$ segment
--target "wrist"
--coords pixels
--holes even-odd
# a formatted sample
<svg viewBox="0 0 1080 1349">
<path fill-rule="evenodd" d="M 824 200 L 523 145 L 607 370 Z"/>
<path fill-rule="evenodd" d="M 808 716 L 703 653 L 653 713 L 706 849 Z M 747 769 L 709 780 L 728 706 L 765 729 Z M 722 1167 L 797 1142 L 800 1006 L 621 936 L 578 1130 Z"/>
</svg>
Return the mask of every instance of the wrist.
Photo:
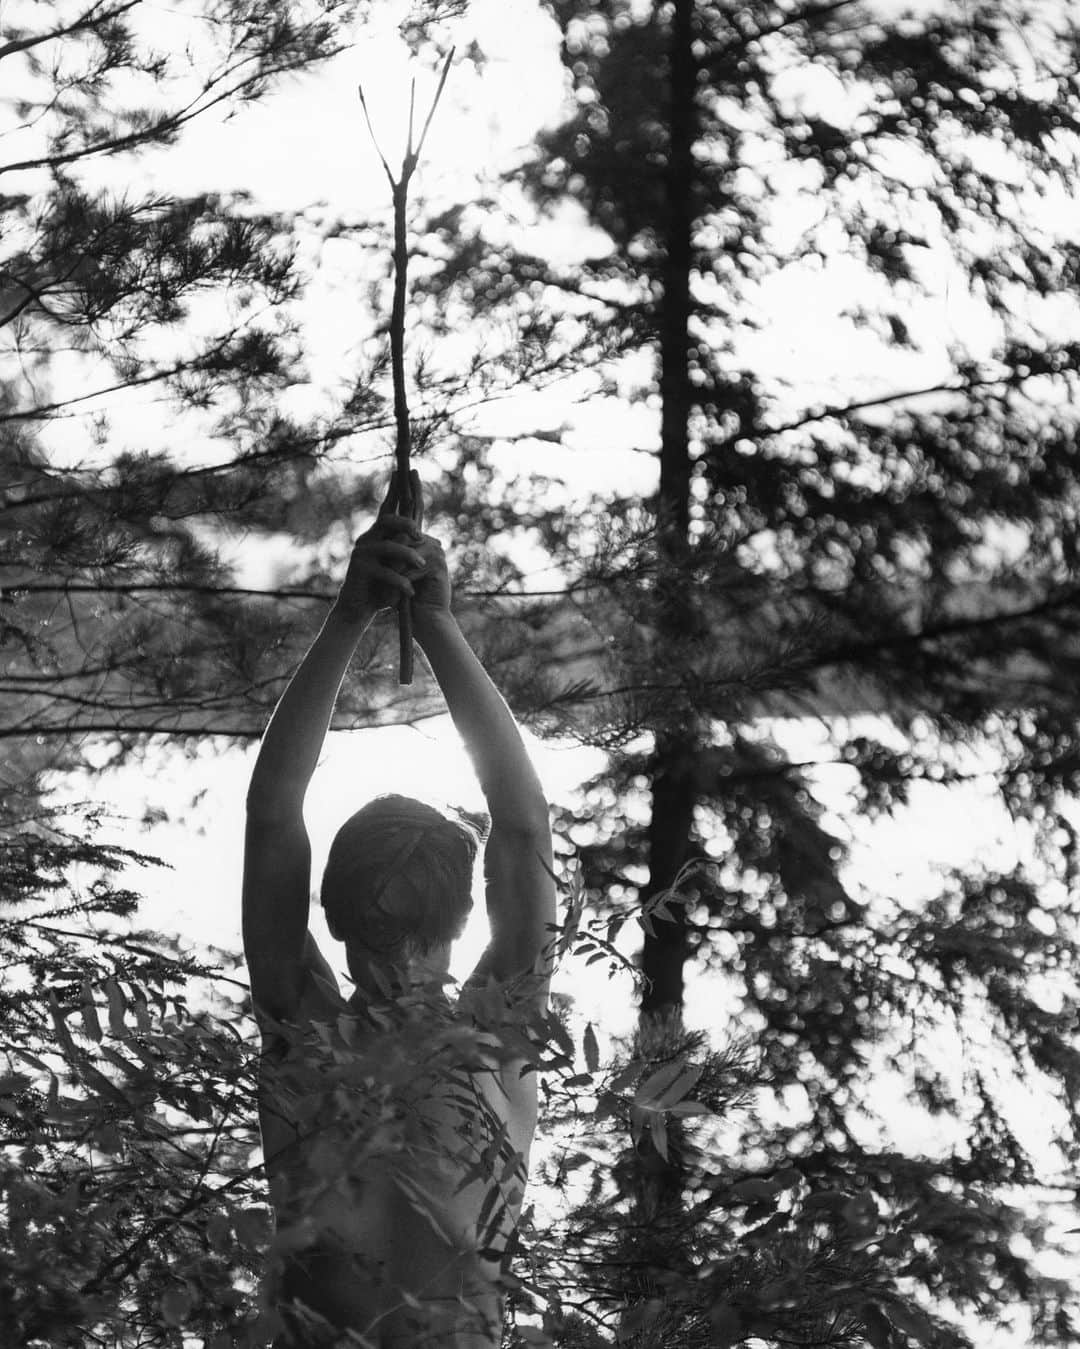
<svg viewBox="0 0 1080 1349">
<path fill-rule="evenodd" d="M 449 608 L 445 608 L 420 604 L 413 604 L 413 628 L 418 640 L 422 641 L 425 634 L 456 627 L 456 622 Z"/>
<path fill-rule="evenodd" d="M 327 619 L 339 626 L 348 627 L 359 635 L 368 627 L 375 617 L 375 608 L 368 603 L 350 604 L 339 596 L 332 605 Z"/>
</svg>

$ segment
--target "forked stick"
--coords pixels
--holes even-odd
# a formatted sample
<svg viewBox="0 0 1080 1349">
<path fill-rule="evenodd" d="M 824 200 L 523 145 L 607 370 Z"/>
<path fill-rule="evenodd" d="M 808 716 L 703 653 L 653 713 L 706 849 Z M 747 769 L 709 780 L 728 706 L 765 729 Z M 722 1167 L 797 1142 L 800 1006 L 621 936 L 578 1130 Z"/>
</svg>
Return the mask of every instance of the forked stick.
<svg viewBox="0 0 1080 1349">
<path fill-rule="evenodd" d="M 399 176 L 395 179 L 375 137 L 362 87 L 358 85 L 358 93 L 370 136 L 390 184 L 394 211 L 394 288 L 390 327 L 390 337 L 396 435 L 396 467 L 399 496 L 397 508 L 399 514 L 411 518 L 413 514 L 412 483 L 410 472 L 411 437 L 404 364 L 404 335 L 408 260 L 406 218 L 409 184 L 416 167 L 434 114 L 446 82 L 454 52 L 452 47 L 446 58 L 435 94 L 415 148 L 413 144 L 415 97 L 415 78 L 411 84 L 407 145 Z M 412 606 L 409 597 L 403 597 L 398 607 L 399 629 L 399 683 L 405 686 L 412 683 L 413 667 Z"/>
</svg>

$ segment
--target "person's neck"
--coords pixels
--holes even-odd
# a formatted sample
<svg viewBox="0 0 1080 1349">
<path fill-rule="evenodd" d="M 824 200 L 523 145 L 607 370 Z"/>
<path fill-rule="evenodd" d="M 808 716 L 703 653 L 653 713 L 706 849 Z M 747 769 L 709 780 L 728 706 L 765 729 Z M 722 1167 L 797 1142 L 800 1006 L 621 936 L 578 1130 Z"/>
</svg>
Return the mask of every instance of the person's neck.
<svg viewBox="0 0 1080 1349">
<path fill-rule="evenodd" d="M 400 1003 L 411 995 L 419 999 L 425 994 L 429 997 L 437 992 L 441 999 L 446 1000 L 445 985 L 447 977 L 445 971 L 437 970 L 422 962 L 389 963 L 385 964 L 365 960 L 350 963 L 350 974 L 355 988 L 348 1001 L 358 1011 L 366 1012 L 368 1008 Z"/>
</svg>

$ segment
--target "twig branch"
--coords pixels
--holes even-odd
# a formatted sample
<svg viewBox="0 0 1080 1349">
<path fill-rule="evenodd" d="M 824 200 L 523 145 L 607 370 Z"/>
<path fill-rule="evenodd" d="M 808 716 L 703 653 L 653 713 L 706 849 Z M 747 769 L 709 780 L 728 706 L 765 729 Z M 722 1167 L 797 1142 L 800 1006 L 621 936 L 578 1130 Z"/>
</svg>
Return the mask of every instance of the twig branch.
<svg viewBox="0 0 1080 1349">
<path fill-rule="evenodd" d="M 394 289 L 390 328 L 391 357 L 396 441 L 397 500 L 395 509 L 398 514 L 411 518 L 414 506 L 410 473 L 411 436 L 404 364 L 404 335 L 408 261 L 407 224 L 408 188 L 448 75 L 454 52 L 453 47 L 446 57 L 439 82 L 416 147 L 413 143 L 415 108 L 415 79 L 411 84 L 406 148 L 399 176 L 395 178 L 375 138 L 362 87 L 357 88 L 369 133 L 391 186 L 394 215 Z M 413 633 L 411 600 L 404 596 L 398 606 L 399 626 L 399 683 L 411 685 L 413 677 Z"/>
</svg>

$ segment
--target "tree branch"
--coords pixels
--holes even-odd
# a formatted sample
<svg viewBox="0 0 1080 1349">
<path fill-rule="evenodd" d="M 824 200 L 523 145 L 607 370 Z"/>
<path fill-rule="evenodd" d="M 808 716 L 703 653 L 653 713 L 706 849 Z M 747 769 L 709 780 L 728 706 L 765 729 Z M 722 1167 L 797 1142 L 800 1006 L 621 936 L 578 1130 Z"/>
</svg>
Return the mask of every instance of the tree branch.
<svg viewBox="0 0 1080 1349">
<path fill-rule="evenodd" d="M 93 30 L 96 26 L 113 20 L 135 7 L 142 0 L 125 0 L 110 11 L 96 13 L 102 0 L 96 0 L 81 17 L 65 27 L 55 29 L 48 32 L 13 40 L 0 46 L 0 61 L 8 56 L 31 49 L 38 45 L 63 38 L 87 30 Z"/>
</svg>

